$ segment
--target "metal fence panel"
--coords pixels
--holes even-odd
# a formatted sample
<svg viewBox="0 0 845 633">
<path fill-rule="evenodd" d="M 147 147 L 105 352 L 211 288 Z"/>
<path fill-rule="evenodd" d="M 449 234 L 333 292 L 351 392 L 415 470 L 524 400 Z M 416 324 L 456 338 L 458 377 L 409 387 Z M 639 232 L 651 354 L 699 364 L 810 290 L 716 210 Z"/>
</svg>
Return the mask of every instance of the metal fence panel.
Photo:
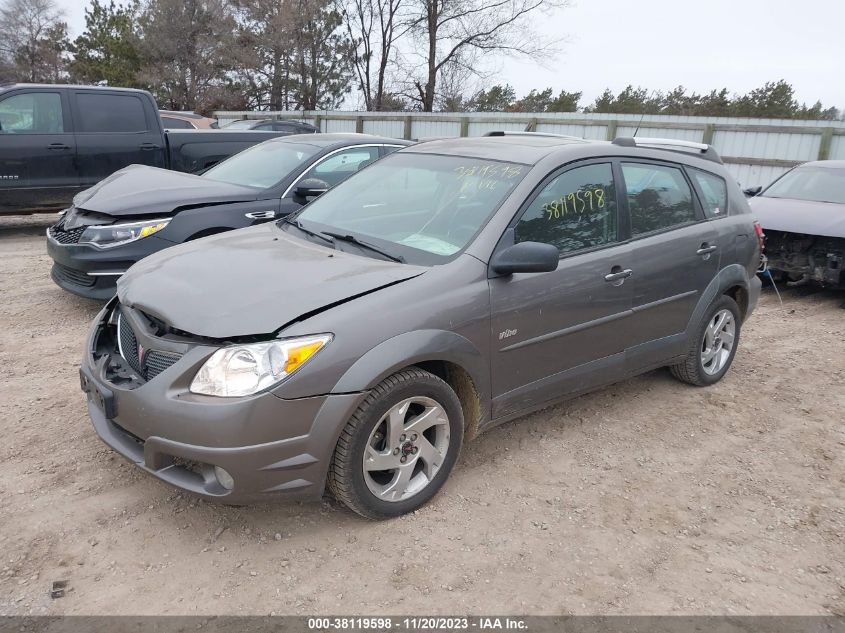
<svg viewBox="0 0 845 633">
<path fill-rule="evenodd" d="M 585 125 L 558 123 L 538 123 L 536 127 L 537 132 L 560 134 L 579 137 L 594 140 L 606 140 L 608 127 L 607 125 Z"/>
<path fill-rule="evenodd" d="M 412 127 L 412 138 L 419 139 L 437 137 L 459 137 L 461 133 L 460 121 L 428 121 L 424 119 L 413 120 Z"/>
<path fill-rule="evenodd" d="M 363 120 L 363 132 L 369 134 L 388 137 L 398 138 L 402 138 L 404 131 L 404 122 L 400 120 L 381 120 L 368 118 Z"/>
<path fill-rule="evenodd" d="M 389 137 L 422 139 L 481 135 L 491 131 L 532 131 L 570 135 L 595 140 L 607 140 L 621 136 L 659 137 L 713 144 L 723 158 L 727 168 L 743 186 L 766 184 L 796 164 L 817 159 L 845 159 L 845 121 L 784 120 L 772 119 L 621 114 L 553 113 L 502 113 L 498 112 L 436 113 L 407 112 L 397 113 L 321 111 L 295 112 L 226 112 L 214 113 L 220 123 L 243 118 L 275 118 L 305 120 L 318 125 L 323 132 L 351 132 L 360 131 Z"/>
<path fill-rule="evenodd" d="M 528 123 L 522 121 L 504 122 L 480 120 L 476 122 L 470 122 L 468 128 L 468 136 L 481 136 L 487 132 L 496 131 L 524 131 Z"/>
<path fill-rule="evenodd" d="M 696 129 L 682 129 L 666 128 L 627 126 L 617 126 L 617 136 L 634 136 L 635 132 L 638 136 L 647 137 L 665 138 L 679 140 L 697 142 L 702 142 L 702 130 Z"/>
<path fill-rule="evenodd" d="M 727 164 L 726 168 L 743 188 L 748 187 L 753 187 L 759 185 L 765 186 L 790 169 L 789 167 L 764 166 L 744 164 Z"/>
<path fill-rule="evenodd" d="M 798 161 L 805 161 L 817 159 L 819 151 L 821 136 L 817 134 L 761 132 L 727 131 L 716 131 L 713 140 L 713 144 L 720 153 L 726 156 Z"/>
<path fill-rule="evenodd" d="M 829 156 L 830 159 L 845 160 L 845 136 L 836 136 L 831 139 L 831 144 Z"/>
<path fill-rule="evenodd" d="M 354 119 L 323 119 L 322 121 L 321 130 L 326 133 L 354 133 L 356 130 L 356 123 Z"/>
</svg>

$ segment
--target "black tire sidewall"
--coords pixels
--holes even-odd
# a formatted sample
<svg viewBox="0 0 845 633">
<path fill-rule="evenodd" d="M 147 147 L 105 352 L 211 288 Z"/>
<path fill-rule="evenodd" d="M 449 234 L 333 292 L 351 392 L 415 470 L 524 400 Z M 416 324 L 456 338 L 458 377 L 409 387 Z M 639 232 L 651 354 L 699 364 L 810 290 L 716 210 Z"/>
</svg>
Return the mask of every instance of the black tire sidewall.
<svg viewBox="0 0 845 633">
<path fill-rule="evenodd" d="M 363 505 L 374 514 L 385 517 L 398 516 L 417 509 L 429 501 L 440 489 L 449 475 L 459 456 L 463 435 L 464 420 L 460 403 L 454 391 L 444 382 L 432 376 L 429 378 L 420 378 L 391 390 L 373 402 L 361 418 L 361 423 L 355 431 L 352 444 L 351 473 L 352 490 L 354 494 Z M 432 481 L 422 491 L 405 501 L 387 502 L 376 497 L 369 489 L 364 479 L 363 466 L 363 457 L 367 442 L 374 427 L 392 406 L 403 400 L 413 397 L 426 397 L 436 401 L 443 407 L 448 417 L 450 426 L 450 443 L 446 458 Z"/>
<path fill-rule="evenodd" d="M 700 325 L 695 349 L 696 359 L 696 368 L 700 381 L 705 385 L 711 385 L 721 380 L 730 368 L 738 348 L 742 324 L 738 306 L 732 298 L 723 295 L 720 299 L 713 303 L 707 312 Z M 709 374 L 704 369 L 701 357 L 701 352 L 708 325 L 719 310 L 728 309 L 733 316 L 735 324 L 735 338 L 730 354 L 724 366 L 715 374 Z"/>
</svg>

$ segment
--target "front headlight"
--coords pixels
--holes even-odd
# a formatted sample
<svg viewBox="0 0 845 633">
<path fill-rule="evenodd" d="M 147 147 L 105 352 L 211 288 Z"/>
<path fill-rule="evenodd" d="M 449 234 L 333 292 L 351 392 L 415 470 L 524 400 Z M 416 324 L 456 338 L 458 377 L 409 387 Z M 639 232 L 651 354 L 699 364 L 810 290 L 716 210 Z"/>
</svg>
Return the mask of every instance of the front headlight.
<svg viewBox="0 0 845 633">
<path fill-rule="evenodd" d="M 192 381 L 189 391 L 199 394 L 228 397 L 247 396 L 271 387 L 292 374 L 309 360 L 321 349 L 332 340 L 332 334 L 322 334 L 313 336 L 226 347 L 218 350 L 205 362 Z"/>
<path fill-rule="evenodd" d="M 143 238 L 162 230 L 170 222 L 171 218 L 158 219 L 127 223 L 107 225 L 97 225 L 86 227 L 80 238 L 79 243 L 86 243 L 105 248 L 113 247 Z"/>
</svg>

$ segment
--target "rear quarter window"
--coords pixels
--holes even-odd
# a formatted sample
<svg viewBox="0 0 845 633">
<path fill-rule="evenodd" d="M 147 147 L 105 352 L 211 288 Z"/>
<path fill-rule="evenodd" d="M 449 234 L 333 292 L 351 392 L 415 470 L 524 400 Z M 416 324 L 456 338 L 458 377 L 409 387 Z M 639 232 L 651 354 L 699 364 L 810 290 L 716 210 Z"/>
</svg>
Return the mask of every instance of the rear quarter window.
<svg viewBox="0 0 845 633">
<path fill-rule="evenodd" d="M 689 170 L 702 195 L 702 204 L 705 214 L 709 218 L 715 218 L 727 216 L 728 204 L 728 198 L 727 185 L 724 179 L 716 175 L 694 169 Z"/>
</svg>

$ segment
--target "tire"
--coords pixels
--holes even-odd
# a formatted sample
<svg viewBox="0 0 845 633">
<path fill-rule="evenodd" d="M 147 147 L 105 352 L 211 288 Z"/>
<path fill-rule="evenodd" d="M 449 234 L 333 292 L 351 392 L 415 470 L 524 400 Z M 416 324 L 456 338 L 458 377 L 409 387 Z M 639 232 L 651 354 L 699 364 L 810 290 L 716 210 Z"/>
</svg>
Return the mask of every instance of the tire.
<svg viewBox="0 0 845 633">
<path fill-rule="evenodd" d="M 720 381 L 730 367 L 737 350 L 740 336 L 741 324 L 740 311 L 735 301 L 727 295 L 722 295 L 714 301 L 698 324 L 691 339 L 686 358 L 681 362 L 670 367 L 672 375 L 680 381 L 696 386 L 708 386 Z M 730 322 L 726 322 L 719 332 L 711 332 L 718 324 L 717 319 L 726 314 L 730 314 Z M 726 336 L 731 333 L 727 330 L 732 330 L 732 337 L 729 350 L 726 346 Z M 720 343 L 721 347 L 715 350 L 708 336 L 714 337 L 714 343 Z M 705 361 L 710 354 L 714 354 L 709 362 Z"/>
<path fill-rule="evenodd" d="M 334 496 L 357 514 L 370 519 L 383 519 L 402 515 L 422 507 L 435 495 L 448 477 L 458 457 L 463 439 L 464 423 L 461 406 L 457 396 L 447 383 L 430 373 L 417 368 L 410 368 L 391 375 L 374 388 L 352 416 L 341 433 L 329 468 L 327 484 Z"/>
</svg>

